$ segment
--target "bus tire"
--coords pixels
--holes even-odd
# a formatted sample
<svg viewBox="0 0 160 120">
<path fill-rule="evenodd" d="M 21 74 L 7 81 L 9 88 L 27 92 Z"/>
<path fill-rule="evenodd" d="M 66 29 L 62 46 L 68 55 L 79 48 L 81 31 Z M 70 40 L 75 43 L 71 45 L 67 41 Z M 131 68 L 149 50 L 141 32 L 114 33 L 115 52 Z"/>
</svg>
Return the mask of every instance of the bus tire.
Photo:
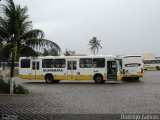
<svg viewBox="0 0 160 120">
<path fill-rule="evenodd" d="M 100 84 L 106 82 L 103 80 L 103 76 L 101 75 L 95 75 L 94 79 L 96 84 Z"/>
<path fill-rule="evenodd" d="M 158 66 L 156 66 L 156 70 L 160 70 L 160 67 Z"/>
<path fill-rule="evenodd" d="M 45 76 L 46 83 L 53 83 L 54 81 L 53 75 L 49 74 Z"/>
</svg>

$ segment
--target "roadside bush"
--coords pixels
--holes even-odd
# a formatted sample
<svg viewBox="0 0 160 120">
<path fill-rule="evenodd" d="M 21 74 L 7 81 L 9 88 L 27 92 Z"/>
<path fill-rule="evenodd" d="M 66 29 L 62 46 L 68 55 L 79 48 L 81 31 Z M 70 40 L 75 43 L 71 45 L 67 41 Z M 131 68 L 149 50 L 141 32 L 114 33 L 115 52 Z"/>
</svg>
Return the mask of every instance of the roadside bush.
<svg viewBox="0 0 160 120">
<path fill-rule="evenodd" d="M 0 79 L 0 93 L 5 93 L 9 94 L 10 92 L 10 81 L 6 81 L 1 78 Z M 29 92 L 24 86 L 18 85 L 17 86 L 14 82 L 13 88 L 14 86 L 14 93 L 17 94 L 28 94 Z"/>
<path fill-rule="evenodd" d="M 156 70 L 160 70 L 160 67 L 158 66 L 156 66 Z"/>
<path fill-rule="evenodd" d="M 8 81 L 4 81 L 1 77 L 0 80 L 0 93 L 10 93 L 10 82 Z"/>
<path fill-rule="evenodd" d="M 28 94 L 30 92 L 22 86 L 20 85 L 15 86 L 17 85 L 15 85 L 14 89 L 14 93 L 19 94 Z"/>
</svg>

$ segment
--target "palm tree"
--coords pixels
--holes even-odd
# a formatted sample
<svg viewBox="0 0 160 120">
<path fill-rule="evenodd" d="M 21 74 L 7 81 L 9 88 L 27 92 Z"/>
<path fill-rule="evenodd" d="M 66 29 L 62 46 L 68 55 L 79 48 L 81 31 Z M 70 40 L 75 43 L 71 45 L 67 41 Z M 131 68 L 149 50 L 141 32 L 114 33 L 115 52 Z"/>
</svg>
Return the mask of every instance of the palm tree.
<svg viewBox="0 0 160 120">
<path fill-rule="evenodd" d="M 90 39 L 89 43 L 90 49 L 91 51 L 94 55 L 98 53 L 99 48 L 103 49 L 102 48 L 102 46 L 100 44 L 100 40 L 96 40 L 98 39 L 95 37 L 92 38 L 94 39 Z"/>
<path fill-rule="evenodd" d="M 0 8 L 1 8 L 2 13 L 0 16 L 0 43 L 4 44 L 2 45 L 4 46 L 0 48 L 0 56 L 9 59 L 11 62 L 11 72 L 10 76 L 13 77 L 14 69 L 14 62 L 17 61 L 20 56 L 25 56 L 38 55 L 36 51 L 37 50 L 39 50 L 44 47 L 51 48 L 53 48 L 60 52 L 61 51 L 59 46 L 55 43 L 49 40 L 45 39 L 44 38 L 44 34 L 42 30 L 38 29 L 32 29 L 32 23 L 33 22 L 29 21 L 29 15 L 27 15 L 27 12 L 28 10 L 26 6 L 22 8 L 20 5 L 15 5 L 13 1 L 14 0 L 5 0 L 6 2 L 6 6 L 5 4 L 1 4 Z"/>
<path fill-rule="evenodd" d="M 44 49 L 43 53 L 40 54 L 43 56 L 59 56 L 60 55 L 58 51 L 57 50 L 52 48 L 48 50 L 45 48 Z"/>
<path fill-rule="evenodd" d="M 70 50 L 66 49 L 64 55 L 67 56 L 71 56 Z"/>
</svg>

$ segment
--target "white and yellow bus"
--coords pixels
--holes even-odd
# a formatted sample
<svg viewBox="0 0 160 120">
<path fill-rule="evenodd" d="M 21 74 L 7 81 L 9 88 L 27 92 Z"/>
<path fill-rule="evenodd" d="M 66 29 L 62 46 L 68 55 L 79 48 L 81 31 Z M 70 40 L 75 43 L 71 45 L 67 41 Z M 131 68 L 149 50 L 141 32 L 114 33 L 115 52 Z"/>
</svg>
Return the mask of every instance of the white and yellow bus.
<svg viewBox="0 0 160 120">
<path fill-rule="evenodd" d="M 116 80 L 120 81 L 122 77 L 119 62 L 116 58 L 115 56 L 110 55 L 108 55 L 103 56 L 50 56 L 33 58 L 31 57 L 27 58 L 22 56 L 19 60 L 19 77 L 25 79 L 39 79 L 43 80 L 45 79 L 47 83 L 57 83 L 61 80 L 94 80 L 96 84 L 97 83 L 103 83 L 107 80 Z"/>
<path fill-rule="evenodd" d="M 144 64 L 144 69 L 147 70 L 160 70 L 160 60 L 156 59 L 152 60 L 143 60 Z"/>
<path fill-rule="evenodd" d="M 123 56 L 119 57 L 119 61 L 122 68 L 123 78 L 124 79 L 136 79 L 138 80 L 139 78 L 144 76 L 144 66 L 142 58 L 140 55 L 125 55 L 127 56 Z"/>
</svg>

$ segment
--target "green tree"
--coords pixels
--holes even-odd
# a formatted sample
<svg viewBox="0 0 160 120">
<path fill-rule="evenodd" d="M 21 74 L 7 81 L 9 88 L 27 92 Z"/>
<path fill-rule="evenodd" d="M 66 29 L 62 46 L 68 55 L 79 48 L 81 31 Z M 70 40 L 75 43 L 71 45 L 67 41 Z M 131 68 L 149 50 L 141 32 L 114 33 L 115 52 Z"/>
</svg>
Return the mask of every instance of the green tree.
<svg viewBox="0 0 160 120">
<path fill-rule="evenodd" d="M 66 49 L 65 53 L 63 54 L 66 56 L 71 56 L 70 51 L 71 50 Z"/>
<path fill-rule="evenodd" d="M 98 53 L 100 47 L 102 50 L 102 45 L 101 47 L 100 42 L 102 40 L 97 40 L 97 38 L 96 37 L 92 37 L 94 38 L 90 39 L 89 43 L 90 49 L 91 51 L 94 55 Z"/>
<path fill-rule="evenodd" d="M 44 50 L 42 54 L 40 55 L 45 56 L 59 56 L 60 54 L 56 49 L 52 48 L 48 50 L 44 48 Z"/>
<path fill-rule="evenodd" d="M 6 5 L 1 3 L 0 8 L 2 12 L 0 15 L 0 43 L 4 44 L 2 45 L 4 46 L 0 48 L 0 57 L 2 57 L 6 59 L 7 60 L 9 59 L 11 62 L 11 72 L 10 76 L 13 77 L 14 69 L 14 62 L 17 61 L 20 56 L 27 56 L 38 55 L 36 51 L 37 50 L 39 50 L 44 47 L 51 48 L 53 48 L 60 52 L 60 47 L 55 43 L 49 40 L 45 39 L 44 38 L 44 34 L 42 30 L 38 29 L 32 29 L 32 23 L 33 22 L 29 21 L 29 16 L 27 13 L 28 10 L 26 6 L 22 8 L 20 5 L 14 5 L 16 4 L 12 1 L 14 0 L 4 0 L 6 1 Z"/>
</svg>

